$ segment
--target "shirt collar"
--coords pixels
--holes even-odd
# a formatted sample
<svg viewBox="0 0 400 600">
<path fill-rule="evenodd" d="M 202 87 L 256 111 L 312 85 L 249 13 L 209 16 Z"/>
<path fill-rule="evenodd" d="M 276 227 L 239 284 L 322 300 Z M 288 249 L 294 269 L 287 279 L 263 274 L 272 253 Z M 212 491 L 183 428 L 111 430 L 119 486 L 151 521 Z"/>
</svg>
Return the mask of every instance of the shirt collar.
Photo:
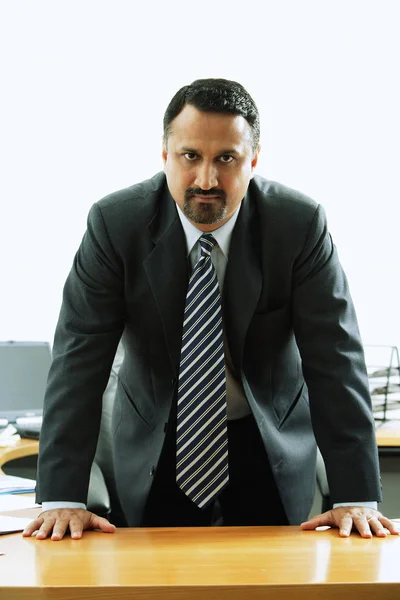
<svg viewBox="0 0 400 600">
<path fill-rule="evenodd" d="M 240 204 L 230 219 L 225 223 L 214 231 L 210 232 L 216 240 L 226 259 L 228 259 L 229 249 L 232 234 L 239 212 Z M 196 243 L 204 233 L 192 224 L 187 218 L 177 204 L 176 205 L 184 232 L 187 244 L 187 254 L 189 255 Z"/>
</svg>

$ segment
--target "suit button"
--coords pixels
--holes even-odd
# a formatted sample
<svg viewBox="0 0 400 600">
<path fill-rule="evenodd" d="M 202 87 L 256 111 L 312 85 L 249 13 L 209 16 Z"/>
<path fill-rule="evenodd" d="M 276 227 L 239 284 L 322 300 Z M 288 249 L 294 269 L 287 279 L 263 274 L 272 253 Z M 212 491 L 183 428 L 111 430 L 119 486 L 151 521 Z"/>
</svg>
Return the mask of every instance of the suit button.
<svg viewBox="0 0 400 600">
<path fill-rule="evenodd" d="M 168 423 L 167 421 L 164 425 L 164 433 L 168 432 L 167 431 Z"/>
<path fill-rule="evenodd" d="M 150 476 L 151 476 L 153 477 L 155 473 L 155 468 L 156 467 L 152 466 L 150 472 Z"/>
</svg>

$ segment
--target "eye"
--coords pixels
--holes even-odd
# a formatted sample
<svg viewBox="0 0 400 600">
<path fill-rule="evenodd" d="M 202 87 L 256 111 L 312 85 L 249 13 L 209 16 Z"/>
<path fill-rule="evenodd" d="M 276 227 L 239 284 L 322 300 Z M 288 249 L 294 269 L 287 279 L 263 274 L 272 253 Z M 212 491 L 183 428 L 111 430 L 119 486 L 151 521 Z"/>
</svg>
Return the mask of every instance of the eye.
<svg viewBox="0 0 400 600">
<path fill-rule="evenodd" d="M 185 152 L 183 156 L 189 161 L 194 161 L 197 157 L 197 155 L 195 153 L 191 152 L 187 152 L 186 154 Z"/>
<path fill-rule="evenodd" d="M 232 156 L 230 155 L 223 155 L 221 156 L 220 157 L 220 161 L 226 164 L 228 164 L 232 162 L 234 160 Z"/>
</svg>

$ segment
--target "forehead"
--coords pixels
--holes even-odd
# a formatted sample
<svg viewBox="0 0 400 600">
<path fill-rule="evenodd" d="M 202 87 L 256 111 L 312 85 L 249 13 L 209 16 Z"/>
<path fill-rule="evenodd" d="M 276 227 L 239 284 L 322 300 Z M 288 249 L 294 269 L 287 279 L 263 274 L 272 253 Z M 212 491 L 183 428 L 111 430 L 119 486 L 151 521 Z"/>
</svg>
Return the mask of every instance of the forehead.
<svg viewBox="0 0 400 600">
<path fill-rule="evenodd" d="M 185 105 L 183 109 L 171 123 L 171 129 L 168 141 L 168 144 L 170 140 L 175 146 L 186 146 L 195 148 L 212 147 L 234 148 L 243 151 L 247 146 L 251 146 L 251 129 L 249 124 L 242 116 L 222 113 L 201 111 L 190 105 Z"/>
</svg>

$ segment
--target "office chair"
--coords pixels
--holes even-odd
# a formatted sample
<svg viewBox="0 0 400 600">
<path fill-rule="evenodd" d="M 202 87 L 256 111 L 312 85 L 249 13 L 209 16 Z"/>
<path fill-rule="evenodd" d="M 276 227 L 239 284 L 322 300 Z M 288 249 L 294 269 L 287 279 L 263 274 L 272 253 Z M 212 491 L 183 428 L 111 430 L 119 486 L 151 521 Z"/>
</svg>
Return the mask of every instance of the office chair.
<svg viewBox="0 0 400 600">
<path fill-rule="evenodd" d="M 332 507 L 328 482 L 326 472 L 324 461 L 319 448 L 317 448 L 317 457 L 316 470 L 317 486 L 319 490 L 322 497 L 321 513 L 325 512 L 331 509 Z"/>
<path fill-rule="evenodd" d="M 90 476 L 87 504 L 89 510 L 99 515 L 109 519 L 117 526 L 126 526 L 126 522 L 120 504 L 116 487 L 113 463 L 112 438 L 112 414 L 118 379 L 118 372 L 123 360 L 124 352 L 121 342 L 117 350 L 111 370 L 109 380 L 103 395 L 102 414 L 98 442 Z"/>
</svg>

